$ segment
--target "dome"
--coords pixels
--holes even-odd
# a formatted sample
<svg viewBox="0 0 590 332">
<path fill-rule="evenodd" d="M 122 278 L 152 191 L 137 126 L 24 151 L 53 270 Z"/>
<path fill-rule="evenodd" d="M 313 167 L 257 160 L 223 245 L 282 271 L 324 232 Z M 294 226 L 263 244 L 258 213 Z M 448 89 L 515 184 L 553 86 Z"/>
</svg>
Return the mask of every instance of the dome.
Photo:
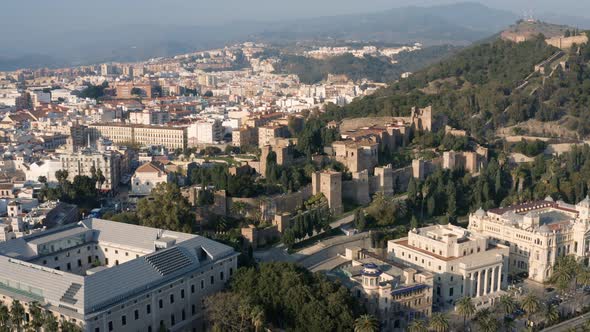
<svg viewBox="0 0 590 332">
<path fill-rule="evenodd" d="M 551 233 L 551 232 L 550 228 L 546 225 L 541 225 L 543 226 L 539 227 L 539 232 L 544 233 Z"/>
<path fill-rule="evenodd" d="M 550 202 L 554 202 L 553 198 L 549 195 L 543 200 Z"/>
<path fill-rule="evenodd" d="M 377 265 L 372 263 L 368 263 L 368 264 L 363 265 L 363 269 L 361 273 L 362 275 L 369 276 L 379 276 L 382 272 Z"/>
<path fill-rule="evenodd" d="M 484 217 L 488 214 L 480 207 L 475 213 L 476 216 L 480 217 Z"/>
<path fill-rule="evenodd" d="M 584 200 L 580 201 L 577 205 L 578 206 L 586 207 L 590 207 L 590 197 L 586 196 Z"/>
</svg>

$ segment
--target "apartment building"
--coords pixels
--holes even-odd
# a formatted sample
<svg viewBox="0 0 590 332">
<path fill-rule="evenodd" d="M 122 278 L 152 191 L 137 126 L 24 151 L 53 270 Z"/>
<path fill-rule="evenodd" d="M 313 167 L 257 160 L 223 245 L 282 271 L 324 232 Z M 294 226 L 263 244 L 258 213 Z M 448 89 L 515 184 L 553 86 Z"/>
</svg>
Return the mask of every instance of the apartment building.
<svg viewBox="0 0 590 332">
<path fill-rule="evenodd" d="M 121 155 L 112 151 L 107 151 L 101 152 L 90 149 L 81 149 L 83 150 L 72 152 L 64 152 L 60 154 L 59 159 L 61 164 L 59 169 L 68 171 L 68 179 L 72 182 L 77 175 L 91 177 L 94 171 L 100 170 L 105 178 L 105 181 L 99 189 L 109 191 L 114 190 L 118 187 L 121 176 Z"/>
<path fill-rule="evenodd" d="M 43 309 L 51 312 L 59 319 L 71 321 L 89 332 L 126 331 L 157 331 L 161 328 L 171 331 L 203 331 L 204 298 L 224 288 L 225 283 L 237 269 L 237 255 L 232 248 L 200 236 L 96 219 L 87 219 L 78 223 L 0 243 L 0 293 L 6 306 L 18 298 L 28 311 L 31 302 L 37 302 Z"/>
<path fill-rule="evenodd" d="M 258 128 L 244 126 L 240 128 L 232 131 L 232 145 L 237 147 L 250 146 L 256 146 L 258 143 Z"/>
<path fill-rule="evenodd" d="M 186 149 L 187 145 L 187 131 L 186 127 L 157 126 L 153 125 L 119 124 L 111 123 L 109 124 L 93 124 L 88 126 L 91 130 L 91 135 L 96 139 L 100 137 L 108 138 L 115 143 L 135 143 L 144 146 L 155 146 L 160 145 L 170 149 Z"/>
<path fill-rule="evenodd" d="M 544 200 L 485 211 L 480 209 L 469 216 L 469 231 L 489 237 L 492 241 L 509 246 L 509 253 L 510 257 L 508 269 L 511 274 L 526 273 L 530 279 L 539 282 L 545 282 L 550 279 L 553 267 L 558 257 L 568 255 L 572 255 L 588 264 L 588 255 L 590 251 L 590 198 L 586 198 L 576 205 L 568 204 L 562 201 L 556 201 L 549 197 Z"/>
<path fill-rule="evenodd" d="M 192 146 L 199 144 L 214 144 L 219 142 L 223 140 L 223 127 L 221 121 L 217 120 L 211 120 L 209 121 L 199 121 L 190 125 L 187 129 L 188 142 Z"/>
<path fill-rule="evenodd" d="M 434 281 L 434 294 L 435 302 L 442 306 L 454 304 L 460 298 L 467 296 L 474 298 L 478 301 L 491 303 L 502 294 L 502 290 L 507 284 L 507 274 L 509 251 L 509 247 L 489 241 L 487 237 L 454 225 L 435 225 L 409 231 L 408 237 L 389 241 L 387 251 L 390 258 L 420 269 L 432 272 L 435 276 Z"/>
</svg>

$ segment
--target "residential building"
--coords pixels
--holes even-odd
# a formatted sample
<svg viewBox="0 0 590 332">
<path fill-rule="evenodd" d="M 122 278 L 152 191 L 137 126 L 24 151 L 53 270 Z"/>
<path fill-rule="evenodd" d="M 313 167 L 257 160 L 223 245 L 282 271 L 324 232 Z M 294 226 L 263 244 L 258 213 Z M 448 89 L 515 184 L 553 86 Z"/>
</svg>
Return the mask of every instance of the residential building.
<svg viewBox="0 0 590 332">
<path fill-rule="evenodd" d="M 187 131 L 186 127 L 157 126 L 152 125 L 119 124 L 111 123 L 109 124 L 95 124 L 89 125 L 93 138 L 103 137 L 111 139 L 115 143 L 135 143 L 144 146 L 155 146 L 160 145 L 170 149 L 186 149 L 187 145 Z"/>
<path fill-rule="evenodd" d="M 204 298 L 223 289 L 227 281 L 237 269 L 237 254 L 232 248 L 200 236 L 96 219 L 86 219 L 81 222 L 0 243 L 0 291 L 4 304 L 10 306 L 14 300 L 20 300 L 28 311 L 34 301 L 58 318 L 80 325 L 84 331 L 102 332 L 115 331 L 157 331 L 162 328 L 171 331 L 188 331 L 201 330 L 203 326 Z"/>
<path fill-rule="evenodd" d="M 141 196 L 149 195 L 156 186 L 161 183 L 167 183 L 171 180 L 169 172 L 167 172 L 162 164 L 156 161 L 153 161 L 146 163 L 137 168 L 131 180 L 132 189 L 131 194 Z"/>
<path fill-rule="evenodd" d="M 106 180 L 99 189 L 109 191 L 114 190 L 118 187 L 121 176 L 121 155 L 116 152 L 110 151 L 101 152 L 90 149 L 83 149 L 75 152 L 64 152 L 59 156 L 61 164 L 61 169 L 68 171 L 68 179 L 72 182 L 77 175 L 92 177 L 94 172 L 100 171 Z"/>
</svg>

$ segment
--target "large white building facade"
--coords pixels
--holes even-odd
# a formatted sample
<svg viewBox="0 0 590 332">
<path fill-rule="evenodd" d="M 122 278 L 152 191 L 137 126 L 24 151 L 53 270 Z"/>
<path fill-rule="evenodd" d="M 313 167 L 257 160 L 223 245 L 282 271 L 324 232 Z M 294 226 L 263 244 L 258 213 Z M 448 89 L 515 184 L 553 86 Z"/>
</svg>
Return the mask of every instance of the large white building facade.
<svg viewBox="0 0 590 332">
<path fill-rule="evenodd" d="M 158 331 L 161 325 L 170 331 L 199 331 L 203 329 L 204 297 L 222 289 L 226 282 L 237 269 L 237 254 L 232 248 L 200 236 L 96 219 L 87 219 L 76 224 L 0 243 L 0 294 L 4 303 L 10 305 L 15 298 L 25 304 L 25 310 L 34 301 L 53 313 L 57 318 L 71 321 L 82 326 L 85 331 L 99 332 L 108 331 Z"/>
<path fill-rule="evenodd" d="M 428 271 L 434 274 L 434 301 L 440 306 L 452 305 L 459 299 L 466 296 L 478 298 L 480 302 L 492 303 L 501 293 L 507 282 L 507 275 L 508 247 L 498 244 L 494 244 L 485 237 L 466 230 L 460 227 L 451 225 L 436 225 L 412 230 L 408 233 L 408 237 L 389 241 L 387 251 L 391 259 L 403 262 L 418 269 Z"/>
<path fill-rule="evenodd" d="M 572 255 L 588 264 L 588 259 L 590 252 L 590 199 L 587 198 L 575 205 L 568 204 L 561 201 L 555 202 L 549 197 L 545 200 L 486 211 L 480 209 L 469 216 L 469 230 L 488 237 L 494 242 L 509 246 L 509 273 L 513 274 L 526 273 L 530 279 L 539 282 L 545 282 L 550 279 L 553 266 L 559 256 Z"/>
</svg>

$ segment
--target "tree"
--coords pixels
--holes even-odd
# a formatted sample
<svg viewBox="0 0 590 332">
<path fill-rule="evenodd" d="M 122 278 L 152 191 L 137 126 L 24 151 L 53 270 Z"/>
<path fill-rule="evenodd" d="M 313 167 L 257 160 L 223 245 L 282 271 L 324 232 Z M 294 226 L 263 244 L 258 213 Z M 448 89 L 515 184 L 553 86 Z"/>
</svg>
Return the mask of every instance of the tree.
<svg viewBox="0 0 590 332">
<path fill-rule="evenodd" d="M 47 177 L 45 176 L 39 176 L 38 178 L 38 182 L 44 184 L 48 183 L 47 182 Z"/>
<path fill-rule="evenodd" d="M 182 231 L 188 233 L 192 233 L 195 222 L 195 217 L 187 200 L 182 195 L 177 185 L 172 183 L 159 183 L 152 191 L 149 197 L 139 200 L 137 207 L 137 215 L 141 225 L 150 227 L 176 231 Z"/>
<path fill-rule="evenodd" d="M 10 318 L 12 325 L 17 331 L 20 330 L 24 319 L 25 313 L 25 311 L 23 305 L 18 300 L 14 300 L 12 303 L 10 311 L 11 318 Z"/>
<path fill-rule="evenodd" d="M 554 324 L 559 321 L 560 316 L 558 308 L 556 305 L 547 305 L 545 308 L 543 315 L 545 320 L 551 325 Z"/>
<path fill-rule="evenodd" d="M 30 325 L 35 331 L 39 331 L 43 325 L 44 323 L 44 317 L 43 312 L 41 308 L 37 302 L 33 302 L 29 307 L 29 311 L 30 315 L 31 318 Z"/>
<path fill-rule="evenodd" d="M 266 317 L 265 316 L 264 310 L 260 306 L 256 306 L 252 309 L 251 316 L 251 322 L 254 327 L 255 331 L 256 332 L 257 332 L 264 326 Z"/>
<path fill-rule="evenodd" d="M 99 168 L 96 172 L 96 180 L 98 184 L 98 188 L 101 189 L 102 189 L 103 184 L 105 183 L 106 179 L 102 171 L 103 170 Z"/>
<path fill-rule="evenodd" d="M 44 332 L 58 332 L 59 328 L 59 324 L 56 318 L 51 311 L 45 311 L 43 320 L 44 322 L 43 326 Z"/>
<path fill-rule="evenodd" d="M 60 324 L 60 331 L 65 332 L 82 332 L 82 328 L 78 325 L 74 323 L 67 320 L 63 319 Z"/>
<path fill-rule="evenodd" d="M 67 170 L 59 170 L 55 172 L 55 176 L 59 184 L 63 186 L 63 185 L 66 181 L 68 179 L 68 175 L 69 175 Z"/>
<path fill-rule="evenodd" d="M 425 321 L 423 320 L 418 320 L 414 319 L 416 320 L 412 320 L 408 326 L 407 329 L 408 332 L 428 332 L 428 327 Z"/>
<path fill-rule="evenodd" d="M 541 308 L 541 304 L 539 298 L 535 295 L 531 293 L 528 293 L 522 301 L 522 307 L 527 313 L 527 319 L 530 321 L 533 315 L 537 313 L 540 309 Z"/>
<path fill-rule="evenodd" d="M 365 314 L 356 319 L 354 325 L 354 331 L 357 332 L 377 332 L 379 329 L 379 322 L 374 316 Z"/>
<path fill-rule="evenodd" d="M 430 321 L 429 325 L 430 329 L 431 329 L 437 332 L 445 332 L 449 330 L 449 323 L 448 319 L 446 315 L 442 313 L 434 313 L 431 318 Z"/>
<path fill-rule="evenodd" d="M 477 312 L 475 319 L 479 327 L 478 331 L 487 332 L 496 332 L 498 328 L 498 322 L 492 313 L 487 307 Z"/>
<path fill-rule="evenodd" d="M 8 327 L 10 322 L 10 313 L 8 308 L 4 303 L 0 302 L 0 326 L 3 327 Z"/>
<path fill-rule="evenodd" d="M 470 297 L 466 296 L 458 300 L 456 304 L 456 309 L 459 314 L 463 317 L 463 325 L 465 331 L 466 329 L 466 319 L 474 315 L 476 311 L 475 305 L 473 303 Z"/>
<path fill-rule="evenodd" d="M 365 213 L 362 209 L 358 209 L 355 213 L 355 217 L 354 221 L 355 227 L 359 232 L 363 232 L 365 230 L 366 226 L 366 222 Z"/>
<path fill-rule="evenodd" d="M 499 302 L 499 307 L 501 308 L 501 312 L 505 315 L 509 315 L 513 313 L 517 308 L 517 304 L 512 295 L 509 294 L 505 294 L 500 297 L 498 304 Z"/>
</svg>

